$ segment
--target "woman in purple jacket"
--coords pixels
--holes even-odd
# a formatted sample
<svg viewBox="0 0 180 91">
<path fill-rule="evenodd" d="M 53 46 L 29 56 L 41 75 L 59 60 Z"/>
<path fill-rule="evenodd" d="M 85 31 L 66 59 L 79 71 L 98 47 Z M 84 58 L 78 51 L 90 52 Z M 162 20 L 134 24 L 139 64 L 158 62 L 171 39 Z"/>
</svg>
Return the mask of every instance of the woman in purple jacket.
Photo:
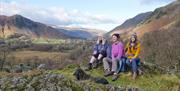
<svg viewBox="0 0 180 91">
<path fill-rule="evenodd" d="M 111 47 L 111 56 L 112 60 L 111 61 L 107 60 L 103 60 L 104 64 L 104 67 L 108 67 L 104 69 L 106 70 L 105 76 L 113 75 L 113 77 L 112 81 L 113 81 L 117 80 L 118 76 L 118 71 L 117 73 L 118 68 L 118 64 L 121 60 L 122 57 L 124 57 L 124 48 L 123 44 L 120 40 L 120 35 L 118 34 L 113 34 L 112 37 L 112 41 L 113 43 Z M 111 67 L 111 71 L 110 68 L 107 68 L 111 66 L 106 66 L 107 62 L 111 62 L 112 63 Z"/>
</svg>

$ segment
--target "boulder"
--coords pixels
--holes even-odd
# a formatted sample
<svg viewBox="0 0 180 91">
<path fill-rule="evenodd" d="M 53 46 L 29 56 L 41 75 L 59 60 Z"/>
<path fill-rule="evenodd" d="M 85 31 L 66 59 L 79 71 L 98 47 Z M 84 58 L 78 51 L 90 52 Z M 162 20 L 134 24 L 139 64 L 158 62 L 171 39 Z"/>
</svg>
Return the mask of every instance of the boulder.
<svg viewBox="0 0 180 91">
<path fill-rule="evenodd" d="M 81 69 L 82 68 L 77 68 L 74 73 L 73 75 L 74 75 L 77 80 L 90 80 L 96 83 L 101 84 L 109 84 L 109 83 L 105 78 L 101 77 L 92 77 L 92 76 L 85 73 L 86 72 Z"/>
</svg>

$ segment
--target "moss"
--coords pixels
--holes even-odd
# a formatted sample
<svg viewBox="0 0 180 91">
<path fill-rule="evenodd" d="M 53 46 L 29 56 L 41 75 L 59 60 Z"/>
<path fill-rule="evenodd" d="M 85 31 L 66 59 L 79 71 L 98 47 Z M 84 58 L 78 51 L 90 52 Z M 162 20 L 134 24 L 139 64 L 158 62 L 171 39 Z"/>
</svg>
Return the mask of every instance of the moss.
<svg viewBox="0 0 180 91">
<path fill-rule="evenodd" d="M 110 83 L 111 84 L 116 86 L 127 87 L 136 87 L 141 89 L 145 91 L 171 91 L 174 87 L 179 86 L 180 86 L 180 78 L 179 80 L 178 76 L 174 75 L 175 76 L 170 75 L 158 74 L 145 74 L 141 76 L 137 76 L 139 77 L 135 80 L 132 80 L 132 77 L 128 75 L 128 71 L 127 73 L 124 73 L 120 74 L 120 78 L 116 81 L 114 82 L 110 81 L 112 80 L 112 77 L 107 77 L 107 79 Z M 67 67 L 68 68 L 65 68 L 61 70 L 54 70 L 50 72 L 52 72 L 64 74 L 65 76 L 70 78 L 71 79 L 75 79 L 72 74 L 75 69 L 75 67 L 71 68 Z M 86 73 L 93 75 L 95 77 L 103 77 L 103 69 L 101 68 L 97 68 L 99 69 L 94 69 Z M 106 91 L 106 88 L 102 88 L 104 87 L 102 86 L 98 84 L 99 85 L 92 85 L 94 86 L 93 88 L 94 90 L 98 88 L 96 87 L 100 87 L 100 88 L 105 90 Z M 87 82 L 90 83 L 92 82 Z"/>
</svg>

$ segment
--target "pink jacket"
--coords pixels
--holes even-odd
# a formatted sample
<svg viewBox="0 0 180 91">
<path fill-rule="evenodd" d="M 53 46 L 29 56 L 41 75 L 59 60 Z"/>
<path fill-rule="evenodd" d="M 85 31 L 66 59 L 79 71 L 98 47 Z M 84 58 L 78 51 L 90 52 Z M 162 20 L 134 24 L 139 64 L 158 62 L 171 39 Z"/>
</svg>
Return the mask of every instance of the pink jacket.
<svg viewBox="0 0 180 91">
<path fill-rule="evenodd" d="M 115 58 L 119 58 L 120 59 L 123 55 L 124 57 L 124 47 L 122 42 L 118 42 L 120 43 L 115 44 L 117 43 L 113 43 L 112 46 L 112 51 L 111 49 L 112 56 L 112 60 Z"/>
</svg>

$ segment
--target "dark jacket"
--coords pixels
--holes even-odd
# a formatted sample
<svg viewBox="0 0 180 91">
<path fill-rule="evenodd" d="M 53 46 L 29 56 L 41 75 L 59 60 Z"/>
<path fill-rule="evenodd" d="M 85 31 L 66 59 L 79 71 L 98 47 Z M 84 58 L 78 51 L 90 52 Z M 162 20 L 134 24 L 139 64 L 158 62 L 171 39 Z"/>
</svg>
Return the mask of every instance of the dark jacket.
<svg viewBox="0 0 180 91">
<path fill-rule="evenodd" d="M 106 52 L 108 48 L 109 44 L 108 45 L 107 41 L 106 41 L 102 43 L 98 43 L 94 45 L 94 51 L 92 52 L 96 51 L 96 54 L 103 54 L 101 55 L 105 56 L 108 54 Z"/>
</svg>

